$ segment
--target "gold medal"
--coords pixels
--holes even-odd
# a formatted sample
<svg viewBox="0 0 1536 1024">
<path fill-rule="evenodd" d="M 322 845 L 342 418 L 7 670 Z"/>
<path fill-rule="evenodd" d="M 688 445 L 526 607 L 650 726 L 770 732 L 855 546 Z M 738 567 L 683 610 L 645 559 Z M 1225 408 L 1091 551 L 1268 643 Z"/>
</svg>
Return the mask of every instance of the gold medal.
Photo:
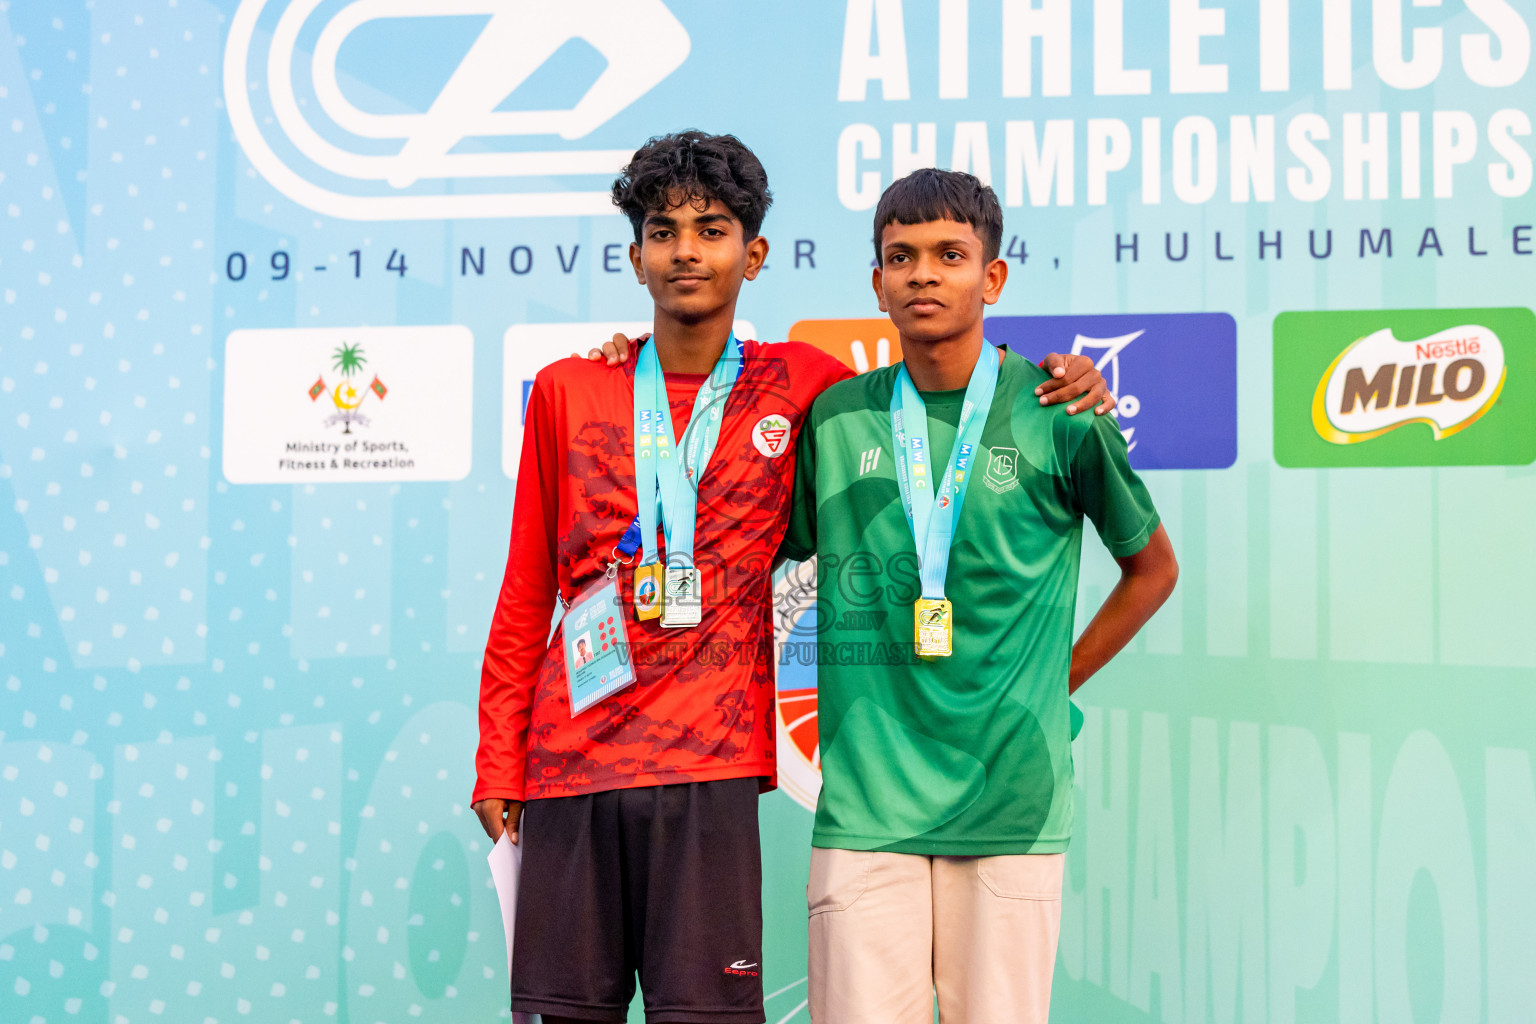
<svg viewBox="0 0 1536 1024">
<path fill-rule="evenodd" d="M 949 657 L 953 652 L 953 611 L 951 602 L 945 599 L 919 598 L 914 605 L 914 635 L 917 655 L 921 657 Z"/>
<path fill-rule="evenodd" d="M 662 613 L 663 578 L 663 565 L 657 562 L 636 566 L 633 578 L 633 604 L 637 621 L 644 621 L 658 618 Z"/>
</svg>

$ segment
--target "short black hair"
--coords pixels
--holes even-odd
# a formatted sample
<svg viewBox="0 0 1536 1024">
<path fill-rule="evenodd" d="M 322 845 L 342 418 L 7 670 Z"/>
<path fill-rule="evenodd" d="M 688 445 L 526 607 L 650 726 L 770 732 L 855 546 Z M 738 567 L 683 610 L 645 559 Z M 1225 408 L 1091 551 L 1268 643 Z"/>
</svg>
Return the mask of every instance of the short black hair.
<svg viewBox="0 0 1536 1024">
<path fill-rule="evenodd" d="M 877 266 L 884 260 L 881 246 L 883 229 L 892 222 L 911 225 L 946 219 L 970 224 L 983 244 L 985 261 L 989 262 L 997 258 L 1001 249 L 1003 218 L 999 202 L 993 189 L 969 173 L 927 168 L 913 172 L 891 184 L 881 196 L 875 212 L 873 241 Z"/>
<path fill-rule="evenodd" d="M 763 166 L 753 152 L 733 135 L 712 135 L 696 129 L 654 137 L 637 150 L 612 187 L 612 202 L 631 220 L 637 244 L 642 240 L 642 224 L 649 213 L 676 208 L 678 198 L 700 210 L 712 199 L 721 203 L 741 222 L 746 240 L 757 237 L 772 198 Z"/>
</svg>

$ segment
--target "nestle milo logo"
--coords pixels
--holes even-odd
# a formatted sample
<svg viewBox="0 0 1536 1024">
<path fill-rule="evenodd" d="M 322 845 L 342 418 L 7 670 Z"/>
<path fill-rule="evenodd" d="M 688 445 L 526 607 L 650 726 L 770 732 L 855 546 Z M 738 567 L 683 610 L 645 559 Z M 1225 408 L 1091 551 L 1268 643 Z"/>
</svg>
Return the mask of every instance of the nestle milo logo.
<svg viewBox="0 0 1536 1024">
<path fill-rule="evenodd" d="M 1526 307 L 1448 309 L 1285 312 L 1274 320 L 1274 441 L 1276 462 L 1287 467 L 1526 465 L 1536 460 L 1536 314 Z"/>
<path fill-rule="evenodd" d="M 1320 437 L 1334 444 L 1353 444 L 1367 441 L 1415 422 L 1427 426 L 1437 442 L 1467 428 L 1488 412 L 1504 387 L 1507 373 L 1502 342 L 1492 330 L 1478 325 L 1460 325 L 1415 341 L 1400 341 L 1390 328 L 1379 330 L 1347 347 L 1320 378 L 1313 398 L 1312 421 Z"/>
</svg>

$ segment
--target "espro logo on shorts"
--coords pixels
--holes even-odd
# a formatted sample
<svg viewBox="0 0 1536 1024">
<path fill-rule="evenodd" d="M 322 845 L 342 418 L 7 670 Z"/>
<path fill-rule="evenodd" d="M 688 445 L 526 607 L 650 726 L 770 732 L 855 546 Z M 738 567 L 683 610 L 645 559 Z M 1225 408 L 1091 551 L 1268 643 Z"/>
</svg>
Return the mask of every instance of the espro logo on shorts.
<svg viewBox="0 0 1536 1024">
<path fill-rule="evenodd" d="M 680 67 L 690 51 L 690 35 L 661 0 L 567 0 L 561 3 L 512 3 L 490 0 L 242 0 L 230 24 L 223 69 L 225 101 L 236 140 L 256 170 L 284 196 L 318 213 L 351 220 L 402 220 L 611 214 L 608 183 L 634 150 L 553 145 L 587 138 Z M 537 110 L 540 70 L 576 39 L 589 44 L 607 64 L 570 107 Z M 432 60 L 401 59 L 428 32 L 457 58 L 438 72 Z M 549 182 L 576 178 L 569 190 L 549 190 Z M 457 36 L 468 25 L 479 26 L 474 35 Z M 518 93 L 532 79 L 531 98 Z"/>
<path fill-rule="evenodd" d="M 1524 465 L 1536 457 L 1536 314 L 1521 308 L 1385 311 L 1295 312 L 1278 315 L 1274 325 L 1275 455 L 1281 465 L 1295 467 L 1364 466 Z"/>
</svg>

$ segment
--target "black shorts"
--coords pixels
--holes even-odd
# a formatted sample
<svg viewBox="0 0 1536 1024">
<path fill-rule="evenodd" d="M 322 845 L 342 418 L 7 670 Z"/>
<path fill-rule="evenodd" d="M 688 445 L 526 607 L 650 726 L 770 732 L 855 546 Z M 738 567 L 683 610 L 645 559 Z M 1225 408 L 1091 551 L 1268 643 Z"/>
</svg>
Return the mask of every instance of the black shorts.
<svg viewBox="0 0 1536 1024">
<path fill-rule="evenodd" d="M 631 789 L 530 801 L 524 811 L 521 842 L 523 851 L 513 956 L 511 1008 L 518 1011 L 601 1021 L 625 1022 L 638 975 L 648 1022 L 760 1024 L 765 1021 L 761 975 L 762 920 L 757 778 L 745 778 Z"/>
</svg>

